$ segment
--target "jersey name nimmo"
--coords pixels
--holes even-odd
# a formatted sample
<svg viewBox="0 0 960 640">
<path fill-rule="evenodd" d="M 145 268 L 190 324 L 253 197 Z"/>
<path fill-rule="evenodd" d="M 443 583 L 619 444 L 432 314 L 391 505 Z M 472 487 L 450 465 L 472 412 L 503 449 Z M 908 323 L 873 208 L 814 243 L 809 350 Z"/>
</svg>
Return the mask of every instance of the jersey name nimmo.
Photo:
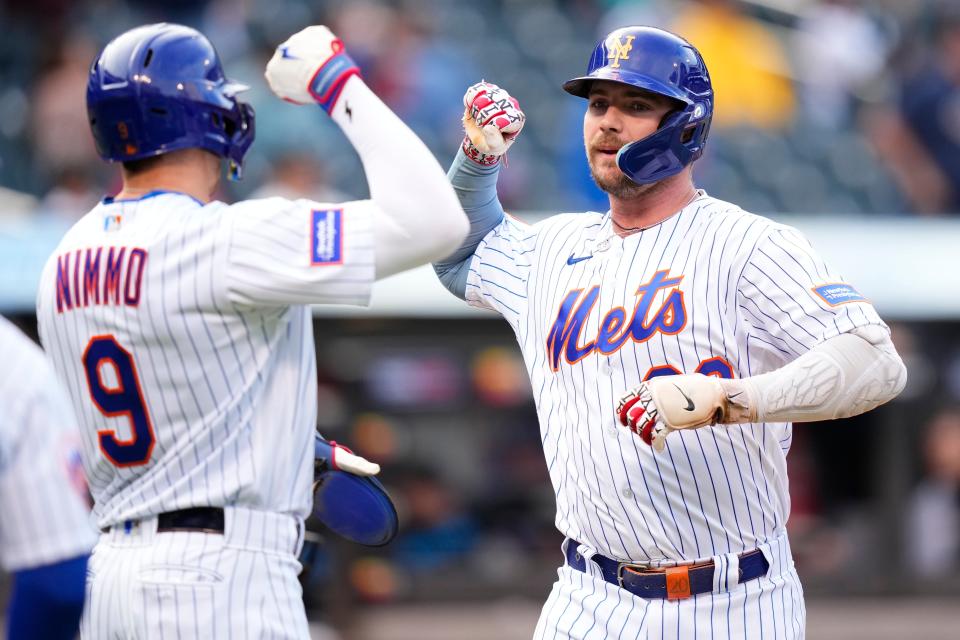
<svg viewBox="0 0 960 640">
<path fill-rule="evenodd" d="M 142 281 L 148 255 L 144 248 L 112 247 L 99 247 L 80 249 L 65 252 L 57 256 L 56 287 L 56 305 L 58 313 L 92 305 L 123 305 L 136 307 L 140 302 Z"/>
</svg>

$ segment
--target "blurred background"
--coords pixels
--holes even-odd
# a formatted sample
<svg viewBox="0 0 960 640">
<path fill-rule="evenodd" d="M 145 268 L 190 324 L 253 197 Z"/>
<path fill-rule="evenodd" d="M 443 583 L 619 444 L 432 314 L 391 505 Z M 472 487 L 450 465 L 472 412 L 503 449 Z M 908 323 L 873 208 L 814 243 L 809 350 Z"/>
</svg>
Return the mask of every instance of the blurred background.
<svg viewBox="0 0 960 640">
<path fill-rule="evenodd" d="M 606 199 L 590 180 L 582 148 L 583 102 L 561 92 L 561 81 L 583 72 L 596 39 L 619 25 L 648 24 L 670 28 L 698 45 L 713 76 L 717 108 L 707 152 L 695 167 L 695 180 L 712 195 L 801 228 L 828 260 L 878 306 L 910 371 L 909 386 L 895 402 L 858 419 L 796 427 L 789 463 L 793 509 L 789 527 L 809 603 L 809 638 L 956 638 L 960 622 L 960 333 L 960 158 L 960 0 L 576 0 L 400 1 L 348 0 L 1 0 L 0 16 L 0 310 L 35 337 L 34 298 L 40 267 L 66 228 L 119 185 L 119 171 L 96 158 L 85 118 L 84 93 L 89 63 L 106 41 L 135 24 L 176 21 L 201 29 L 218 48 L 229 76 L 250 85 L 246 98 L 257 110 L 257 135 L 242 182 L 224 185 L 224 201 L 269 194 L 337 201 L 367 196 L 360 162 L 337 128 L 315 108 L 297 108 L 271 96 L 261 73 L 276 44 L 307 24 L 326 23 L 344 39 L 369 83 L 447 165 L 459 146 L 463 91 L 481 78 L 502 85 L 518 98 L 529 119 L 500 179 L 500 197 L 507 209 L 529 222 L 558 211 L 606 210 Z M 317 309 L 316 321 L 321 431 L 385 466 L 382 476 L 399 505 L 401 536 L 384 550 L 354 548 L 321 531 L 305 554 L 304 591 L 318 639 L 529 638 L 562 557 L 530 387 L 512 333 L 501 319 L 463 307 L 437 285 L 426 269 L 381 282 L 370 310 Z"/>
</svg>

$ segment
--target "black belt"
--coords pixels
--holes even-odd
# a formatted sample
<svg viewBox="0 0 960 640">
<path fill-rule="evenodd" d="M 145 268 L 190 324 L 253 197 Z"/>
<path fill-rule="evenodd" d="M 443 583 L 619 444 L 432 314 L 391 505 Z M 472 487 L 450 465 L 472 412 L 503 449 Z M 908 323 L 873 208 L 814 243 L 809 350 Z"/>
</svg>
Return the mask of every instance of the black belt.
<svg viewBox="0 0 960 640">
<path fill-rule="evenodd" d="M 157 516 L 157 532 L 199 532 L 223 534 L 225 530 L 225 522 L 224 509 L 217 507 L 197 507 L 162 513 Z M 127 520 L 119 525 L 129 532 L 138 521 Z"/>
<path fill-rule="evenodd" d="M 712 592 L 715 567 L 713 560 L 694 565 L 659 568 L 651 568 L 625 562 L 621 562 L 596 554 L 591 558 L 600 568 L 605 581 L 618 586 L 642 598 L 678 599 L 698 594 Z M 759 548 L 739 555 L 739 584 L 766 575 L 770 565 Z M 579 543 L 568 538 L 566 552 L 567 565 L 586 574 L 586 558 L 577 551 Z"/>
<path fill-rule="evenodd" d="M 157 532 L 186 531 L 197 531 L 223 534 L 225 529 L 224 509 L 215 507 L 197 507 L 159 514 L 157 526 Z"/>
</svg>

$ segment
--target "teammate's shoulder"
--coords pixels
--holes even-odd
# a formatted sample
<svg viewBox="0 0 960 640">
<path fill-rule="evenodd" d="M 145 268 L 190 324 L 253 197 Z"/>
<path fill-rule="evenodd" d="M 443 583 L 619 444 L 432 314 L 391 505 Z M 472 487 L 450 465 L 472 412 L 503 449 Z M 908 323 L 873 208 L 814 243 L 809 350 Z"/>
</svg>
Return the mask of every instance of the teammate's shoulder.
<svg viewBox="0 0 960 640">
<path fill-rule="evenodd" d="M 39 346 L 31 340 L 15 325 L 9 320 L 0 315 L 0 345 L 7 346 L 42 357 L 42 352 Z"/>
<path fill-rule="evenodd" d="M 0 358 L 7 366 L 4 370 L 6 374 L 0 374 L 0 389 L 8 384 L 21 385 L 33 377 L 28 372 L 41 372 L 46 373 L 50 366 L 42 349 L 22 331 L 6 318 L 0 317 Z"/>
</svg>

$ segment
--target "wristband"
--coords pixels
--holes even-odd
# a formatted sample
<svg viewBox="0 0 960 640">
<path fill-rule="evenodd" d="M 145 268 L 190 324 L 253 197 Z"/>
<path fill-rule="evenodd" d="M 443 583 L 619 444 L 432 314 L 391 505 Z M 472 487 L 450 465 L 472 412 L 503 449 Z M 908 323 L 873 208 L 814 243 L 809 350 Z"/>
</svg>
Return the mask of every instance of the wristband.
<svg viewBox="0 0 960 640">
<path fill-rule="evenodd" d="M 335 40 L 333 46 L 336 53 L 323 64 L 315 73 L 309 84 L 308 91 L 317 103 L 328 113 L 332 112 L 347 80 L 351 76 L 360 74 L 359 68 L 350 56 L 344 52 L 343 43 L 339 40 Z"/>
<path fill-rule="evenodd" d="M 501 156 L 483 153 L 475 146 L 469 138 L 465 136 L 462 143 L 462 150 L 467 157 L 474 162 L 482 166 L 495 166 L 500 160 Z"/>
</svg>

